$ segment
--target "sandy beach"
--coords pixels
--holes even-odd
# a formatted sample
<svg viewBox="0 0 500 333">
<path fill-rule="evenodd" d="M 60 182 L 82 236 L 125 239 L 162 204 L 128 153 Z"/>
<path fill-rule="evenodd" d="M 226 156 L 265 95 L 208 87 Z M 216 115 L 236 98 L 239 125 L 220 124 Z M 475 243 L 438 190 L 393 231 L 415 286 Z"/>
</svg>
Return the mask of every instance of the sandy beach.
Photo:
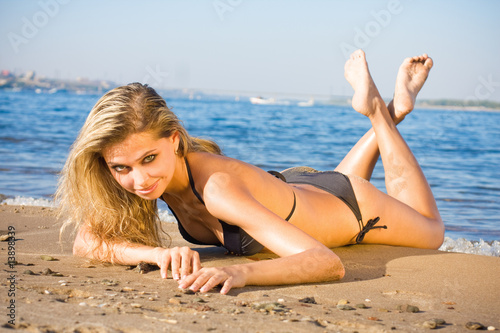
<svg viewBox="0 0 500 333">
<path fill-rule="evenodd" d="M 161 279 L 158 271 L 140 272 L 138 268 L 105 264 L 71 256 L 72 239 L 70 233 L 65 234 L 59 244 L 60 223 L 51 208 L 0 205 L 0 235 L 7 235 L 9 230 L 15 232 L 15 242 L 0 241 L 3 262 L 1 292 L 3 314 L 0 331 L 55 332 L 335 332 L 411 332 L 428 331 L 434 326 L 444 332 L 462 332 L 474 328 L 471 322 L 480 323 L 486 329 L 500 328 L 500 258 L 387 246 L 358 245 L 334 249 L 345 264 L 347 273 L 342 281 L 331 283 L 268 287 L 250 286 L 233 290 L 227 295 L 220 295 L 217 290 L 204 294 L 188 294 L 178 290 L 176 281 Z M 211 247 L 198 247 L 203 264 L 209 266 L 271 259 L 272 255 L 262 254 L 251 257 L 235 257 L 225 255 L 222 249 Z M 188 245 L 181 237 L 175 224 L 165 224 L 164 228 L 171 237 L 173 246 Z M 10 258 L 15 257 L 17 264 L 9 267 Z"/>
</svg>

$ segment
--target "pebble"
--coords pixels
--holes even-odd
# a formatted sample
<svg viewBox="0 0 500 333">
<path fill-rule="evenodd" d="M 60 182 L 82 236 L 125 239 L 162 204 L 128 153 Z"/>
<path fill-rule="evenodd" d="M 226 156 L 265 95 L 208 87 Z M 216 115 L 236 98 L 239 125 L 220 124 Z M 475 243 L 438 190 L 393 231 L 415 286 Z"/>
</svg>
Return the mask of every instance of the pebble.
<svg viewBox="0 0 500 333">
<path fill-rule="evenodd" d="M 339 304 L 335 307 L 337 307 L 337 309 L 342 310 L 354 310 L 356 309 L 346 304 Z"/>
<path fill-rule="evenodd" d="M 445 325 L 446 323 L 447 322 L 443 319 L 438 318 L 434 318 L 430 320 L 437 322 L 435 323 L 438 325 Z"/>
<path fill-rule="evenodd" d="M 102 281 L 101 279 L 101 284 L 108 286 L 117 286 L 119 282 L 107 279 L 103 279 Z"/>
<path fill-rule="evenodd" d="M 482 330 L 486 328 L 485 326 L 480 323 L 476 322 L 469 322 L 467 323 L 466 323 L 465 327 L 470 330 Z"/>
<path fill-rule="evenodd" d="M 136 270 L 141 274 L 145 274 L 151 271 L 157 270 L 158 268 L 158 266 L 157 265 L 153 265 L 145 262 L 141 262 L 136 266 L 135 270 Z"/>
<path fill-rule="evenodd" d="M 6 241 L 11 237 L 7 234 L 3 235 L 0 236 L 0 241 Z"/>
<path fill-rule="evenodd" d="M 52 275 L 54 273 L 50 268 L 46 268 L 40 273 L 43 275 Z"/>
<path fill-rule="evenodd" d="M 436 327 L 438 326 L 436 322 L 432 320 L 427 320 L 429 321 L 425 321 L 422 326 L 425 328 L 432 329 L 438 328 Z"/>
<path fill-rule="evenodd" d="M 299 302 L 303 303 L 312 304 L 317 304 L 317 302 L 316 302 L 314 297 L 304 297 L 306 298 L 299 299 Z"/>
<path fill-rule="evenodd" d="M 349 301 L 345 299 L 342 299 L 338 301 L 337 304 L 338 305 L 345 305 L 349 303 Z"/>
<path fill-rule="evenodd" d="M 35 273 L 33 271 L 29 270 L 25 270 L 23 273 L 23 274 L 28 275 L 35 275 Z"/>
<path fill-rule="evenodd" d="M 243 300 L 238 300 L 233 303 L 236 305 L 242 307 L 246 307 L 250 304 L 247 301 Z M 279 300 L 278 301 L 279 303 Z"/>
<path fill-rule="evenodd" d="M 181 303 L 180 299 L 176 298 L 170 298 L 168 302 L 171 304 L 180 305 Z"/>
<path fill-rule="evenodd" d="M 196 293 L 192 290 L 188 288 L 184 289 L 182 288 L 178 288 L 178 290 L 182 293 L 188 295 L 192 295 Z"/>
<path fill-rule="evenodd" d="M 39 257 L 43 260 L 48 261 L 55 261 L 58 260 L 53 257 L 48 255 L 42 255 Z"/>
<path fill-rule="evenodd" d="M 142 308 L 142 304 L 136 303 L 131 303 L 130 306 L 134 308 Z"/>
<path fill-rule="evenodd" d="M 200 297 L 197 297 L 192 300 L 194 302 L 202 303 L 206 303 L 206 301 Z"/>
<path fill-rule="evenodd" d="M 493 331 L 497 329 L 493 326 L 488 326 L 487 329 L 489 331 Z"/>
<path fill-rule="evenodd" d="M 411 305 L 407 304 L 405 305 L 400 305 L 396 308 L 400 311 L 405 312 L 416 313 L 420 311 L 420 309 L 416 306 Z"/>
<path fill-rule="evenodd" d="M 355 307 L 361 309 L 365 309 L 369 308 L 363 303 L 359 303 L 361 304 L 356 304 Z"/>
<path fill-rule="evenodd" d="M 285 307 L 283 304 L 276 302 L 265 302 L 261 303 L 257 302 L 252 304 L 252 308 L 255 310 L 258 310 L 266 312 L 274 311 L 277 312 L 283 311 Z"/>
</svg>

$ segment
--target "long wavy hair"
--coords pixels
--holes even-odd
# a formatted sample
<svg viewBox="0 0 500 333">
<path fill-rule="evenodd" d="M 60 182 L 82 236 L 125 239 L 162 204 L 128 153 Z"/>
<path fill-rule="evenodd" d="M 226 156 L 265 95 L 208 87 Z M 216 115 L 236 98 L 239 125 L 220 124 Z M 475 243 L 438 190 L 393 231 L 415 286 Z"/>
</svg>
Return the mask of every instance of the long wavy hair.
<svg viewBox="0 0 500 333">
<path fill-rule="evenodd" d="M 59 183 L 55 198 L 59 206 L 59 214 L 67 219 L 61 230 L 70 225 L 74 225 L 78 228 L 85 226 L 97 240 L 88 251 L 97 251 L 103 243 L 128 242 L 154 246 L 162 246 L 161 228 L 157 208 L 156 200 L 145 200 L 125 190 L 113 177 L 102 155 L 102 151 L 109 146 L 124 141 L 129 135 L 144 132 L 154 133 L 159 138 L 168 138 L 177 131 L 180 138 L 178 156 L 182 157 L 191 152 L 199 151 L 222 154 L 218 145 L 212 141 L 189 136 L 179 119 L 168 107 L 164 99 L 151 87 L 136 82 L 110 90 L 98 101 L 89 114 L 76 140 L 72 146 L 68 157 L 60 176 Z M 109 252 L 107 257 L 111 260 L 112 256 Z"/>
</svg>

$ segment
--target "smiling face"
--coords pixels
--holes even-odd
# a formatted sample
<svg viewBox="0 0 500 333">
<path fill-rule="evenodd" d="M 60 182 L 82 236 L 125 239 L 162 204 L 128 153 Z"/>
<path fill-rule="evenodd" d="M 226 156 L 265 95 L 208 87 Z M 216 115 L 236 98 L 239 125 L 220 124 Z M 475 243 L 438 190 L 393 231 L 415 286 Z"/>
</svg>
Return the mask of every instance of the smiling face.
<svg viewBox="0 0 500 333">
<path fill-rule="evenodd" d="M 152 200 L 159 198 L 165 191 L 171 182 L 174 173 L 176 162 L 176 153 L 179 143 L 178 133 L 175 133 L 168 138 L 159 138 L 151 132 L 142 132 L 129 135 L 125 140 L 119 143 L 111 145 L 103 150 L 102 154 L 113 176 L 116 180 L 124 189 L 145 199 Z"/>
</svg>

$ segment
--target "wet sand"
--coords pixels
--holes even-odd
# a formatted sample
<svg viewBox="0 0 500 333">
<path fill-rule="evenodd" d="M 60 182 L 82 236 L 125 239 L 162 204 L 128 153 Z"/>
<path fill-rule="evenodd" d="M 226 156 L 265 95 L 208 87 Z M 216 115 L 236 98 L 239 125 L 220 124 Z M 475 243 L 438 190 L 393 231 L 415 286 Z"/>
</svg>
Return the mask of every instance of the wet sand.
<svg viewBox="0 0 500 333">
<path fill-rule="evenodd" d="M 0 235 L 8 234 L 9 226 L 15 228 L 15 259 L 18 265 L 8 266 L 9 242 L 0 242 L 3 266 L 1 283 L 2 317 L 0 331 L 55 332 L 326 332 L 409 332 L 428 331 L 433 324 L 432 319 L 443 319 L 436 328 L 443 332 L 464 332 L 468 322 L 477 322 L 491 329 L 500 327 L 500 258 L 388 246 L 358 245 L 334 249 L 345 264 L 347 274 L 342 281 L 331 283 L 265 287 L 250 286 L 233 290 L 227 295 L 220 295 L 217 290 L 204 294 L 185 294 L 178 290 L 176 281 L 161 279 L 157 270 L 141 274 L 137 268 L 110 265 L 71 256 L 71 233 L 63 234 L 63 241 L 59 244 L 59 230 L 61 223 L 50 208 L 0 205 Z M 251 257 L 226 256 L 222 249 L 211 247 L 198 247 L 204 266 L 211 266 L 271 259 L 270 254 L 261 254 Z M 181 237 L 175 224 L 164 224 L 164 228 L 172 238 L 172 246 L 190 246 Z M 13 280 L 16 288 L 10 287 Z"/>
</svg>

